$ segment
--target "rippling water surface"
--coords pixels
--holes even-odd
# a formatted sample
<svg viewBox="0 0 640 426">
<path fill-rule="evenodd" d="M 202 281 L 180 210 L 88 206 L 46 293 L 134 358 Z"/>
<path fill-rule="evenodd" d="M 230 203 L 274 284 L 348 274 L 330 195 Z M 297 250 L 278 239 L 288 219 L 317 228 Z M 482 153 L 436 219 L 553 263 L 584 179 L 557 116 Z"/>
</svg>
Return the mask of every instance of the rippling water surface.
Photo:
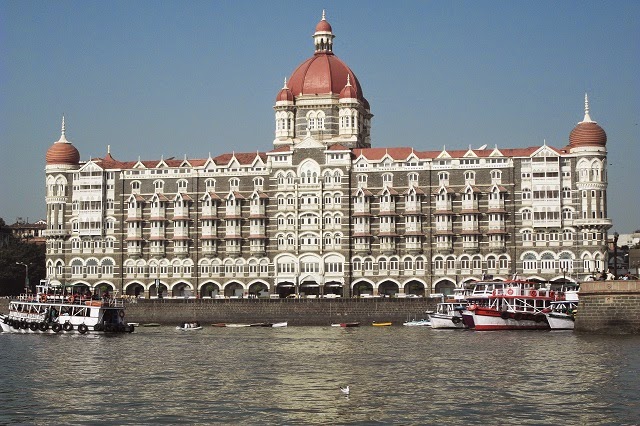
<svg viewBox="0 0 640 426">
<path fill-rule="evenodd" d="M 640 424 L 640 337 L 583 336 L 569 332 L 483 332 L 436 330 L 417 327 L 364 327 L 347 329 L 326 327 L 252 328 L 206 328 L 200 332 L 180 333 L 171 327 L 138 328 L 134 334 L 114 336 L 14 335 L 0 334 L 0 423 L 34 424 L 356 424 Z M 345 398 L 338 389 L 341 384 L 350 384 L 352 394 Z"/>
</svg>

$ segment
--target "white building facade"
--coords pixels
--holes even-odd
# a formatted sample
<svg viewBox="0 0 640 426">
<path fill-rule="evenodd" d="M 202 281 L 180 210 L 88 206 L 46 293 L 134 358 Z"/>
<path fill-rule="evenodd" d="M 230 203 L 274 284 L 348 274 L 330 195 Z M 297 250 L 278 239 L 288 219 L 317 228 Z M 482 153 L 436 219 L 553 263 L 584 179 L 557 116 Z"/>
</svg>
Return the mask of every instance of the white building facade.
<svg viewBox="0 0 640 426">
<path fill-rule="evenodd" d="M 111 154 L 82 163 L 77 149 L 66 138 L 64 118 L 61 137 L 47 150 L 46 181 L 47 225 L 47 274 L 53 282 L 85 285 L 93 291 L 109 290 L 136 296 L 157 297 L 159 288 L 164 297 L 234 297 L 300 294 L 309 297 L 365 295 L 369 294 L 422 295 L 451 292 L 455 285 L 489 275 L 502 280 L 513 276 L 544 281 L 577 281 L 606 267 L 606 231 L 612 226 L 607 214 L 606 133 L 590 116 L 586 94 L 584 119 L 572 130 L 566 147 L 504 148 L 426 151 L 403 147 L 371 148 L 372 112 L 354 72 L 333 53 L 334 39 L 332 28 L 323 16 L 313 36 L 315 53 L 294 71 L 276 96 L 274 149 L 268 152 L 228 153 L 206 158 L 117 161 Z"/>
</svg>

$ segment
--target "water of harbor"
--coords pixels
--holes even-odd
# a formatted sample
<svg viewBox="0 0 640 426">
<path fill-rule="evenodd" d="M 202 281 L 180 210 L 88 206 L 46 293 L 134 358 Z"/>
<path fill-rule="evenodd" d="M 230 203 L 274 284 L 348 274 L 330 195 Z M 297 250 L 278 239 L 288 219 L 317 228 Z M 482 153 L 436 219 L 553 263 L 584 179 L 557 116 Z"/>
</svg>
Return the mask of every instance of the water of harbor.
<svg viewBox="0 0 640 426">
<path fill-rule="evenodd" d="M 94 425 L 151 424 L 416 424 L 560 424 L 565 425 L 640 424 L 640 336 L 600 336 L 548 331 L 477 332 L 462 330 L 435 330 L 419 327 L 368 327 L 352 328 L 312 327 L 264 328 L 206 328 L 198 332 L 178 332 L 172 327 L 138 328 L 135 333 L 113 336 L 20 335 L 0 334 L 0 424 L 79 424 Z M 342 395 L 338 387 L 347 383 L 352 391 L 348 397 Z"/>
</svg>

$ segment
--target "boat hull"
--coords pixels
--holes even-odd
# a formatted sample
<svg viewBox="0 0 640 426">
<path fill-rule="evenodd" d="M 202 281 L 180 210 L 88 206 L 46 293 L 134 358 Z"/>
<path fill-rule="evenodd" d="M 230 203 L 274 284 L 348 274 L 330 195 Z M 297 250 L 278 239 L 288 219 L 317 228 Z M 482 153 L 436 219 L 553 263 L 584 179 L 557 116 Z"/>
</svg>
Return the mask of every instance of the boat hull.
<svg viewBox="0 0 640 426">
<path fill-rule="evenodd" d="M 555 330 L 574 330 L 575 322 L 572 316 L 564 314 L 558 314 L 550 313 L 546 315 L 547 319 L 550 329 Z"/>
<path fill-rule="evenodd" d="M 461 329 L 465 328 L 462 317 L 457 315 L 449 315 L 434 313 L 430 315 L 431 327 L 435 329 Z"/>
<path fill-rule="evenodd" d="M 541 321 L 539 316 L 537 323 L 535 319 L 516 319 L 511 316 L 507 318 L 503 318 L 500 312 L 486 312 L 468 311 L 461 314 L 466 318 L 470 318 L 470 320 L 465 320 L 465 324 L 469 323 L 473 323 L 472 329 L 479 331 L 515 330 L 538 330 L 549 329 L 549 324 L 545 321 Z"/>
<path fill-rule="evenodd" d="M 351 323 L 335 323 L 330 325 L 333 327 L 341 327 L 345 328 L 352 327 L 357 327 L 361 324 L 358 322 L 355 322 Z"/>
</svg>

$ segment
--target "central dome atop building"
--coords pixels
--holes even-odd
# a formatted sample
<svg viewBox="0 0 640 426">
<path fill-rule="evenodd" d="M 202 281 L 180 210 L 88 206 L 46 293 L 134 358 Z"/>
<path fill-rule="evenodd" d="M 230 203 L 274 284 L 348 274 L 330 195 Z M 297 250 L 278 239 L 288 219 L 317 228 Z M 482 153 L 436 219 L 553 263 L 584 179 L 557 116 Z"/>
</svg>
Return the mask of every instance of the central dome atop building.
<svg viewBox="0 0 640 426">
<path fill-rule="evenodd" d="M 358 99 L 365 102 L 361 87 L 356 76 L 350 68 L 333 53 L 333 40 L 334 36 L 331 25 L 327 22 L 323 11 L 322 20 L 317 24 L 314 36 L 315 51 L 314 55 L 299 65 L 288 80 L 288 86 L 294 96 L 311 95 L 339 94 L 347 84 L 347 75 L 355 90 Z"/>
</svg>

